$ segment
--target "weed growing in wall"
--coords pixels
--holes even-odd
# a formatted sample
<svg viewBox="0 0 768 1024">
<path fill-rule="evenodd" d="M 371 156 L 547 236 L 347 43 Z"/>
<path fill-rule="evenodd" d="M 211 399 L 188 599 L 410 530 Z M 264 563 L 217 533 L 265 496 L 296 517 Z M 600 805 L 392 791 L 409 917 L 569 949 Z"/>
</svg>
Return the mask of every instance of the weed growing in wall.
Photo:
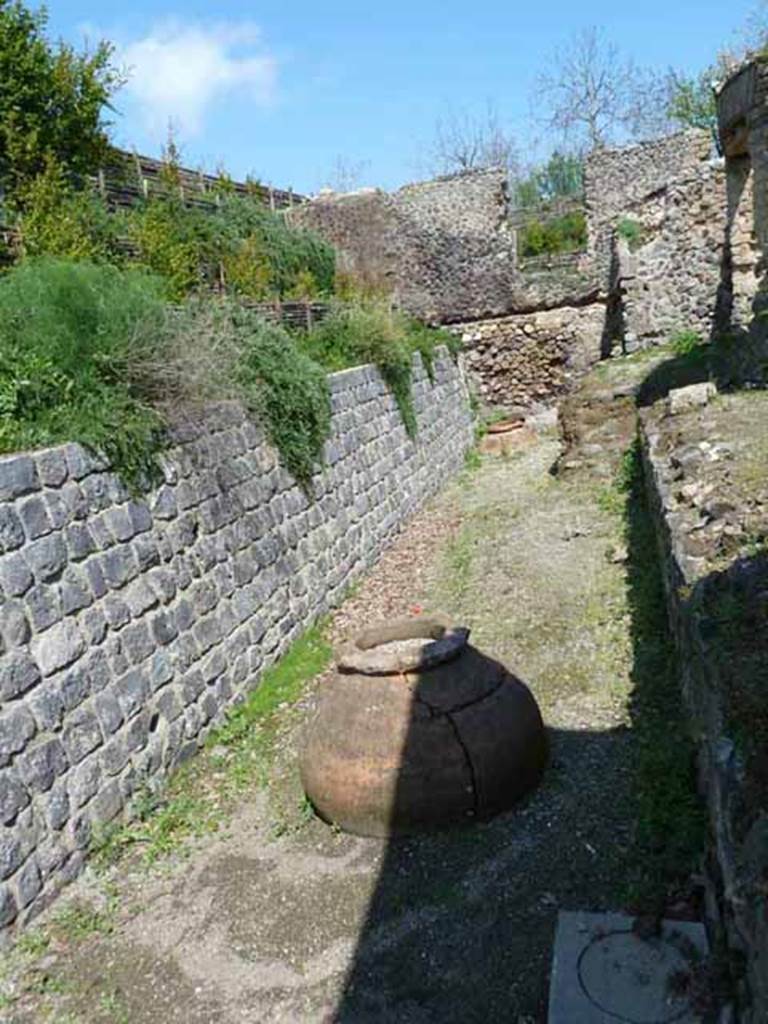
<svg viewBox="0 0 768 1024">
<path fill-rule="evenodd" d="M 682 330 L 673 335 L 670 339 L 670 346 L 675 355 L 680 357 L 689 355 L 702 345 L 702 339 L 700 334 L 693 330 Z"/>
<path fill-rule="evenodd" d="M 618 223 L 616 227 L 616 232 L 619 237 L 626 241 L 630 249 L 634 251 L 642 245 L 644 241 L 644 233 L 643 226 L 638 222 L 630 218 L 622 218 Z"/>
</svg>

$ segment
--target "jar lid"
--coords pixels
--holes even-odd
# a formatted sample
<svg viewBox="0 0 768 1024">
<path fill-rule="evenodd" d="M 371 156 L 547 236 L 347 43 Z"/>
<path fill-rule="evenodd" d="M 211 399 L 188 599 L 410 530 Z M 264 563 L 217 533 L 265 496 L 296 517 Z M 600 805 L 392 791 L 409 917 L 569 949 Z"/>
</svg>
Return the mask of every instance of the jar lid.
<svg viewBox="0 0 768 1024">
<path fill-rule="evenodd" d="M 455 625 L 447 616 L 436 614 L 396 619 L 375 625 L 364 630 L 339 652 L 337 664 L 340 671 L 376 675 L 399 674 L 431 668 L 457 657 L 466 647 L 470 633 L 467 627 Z"/>
</svg>

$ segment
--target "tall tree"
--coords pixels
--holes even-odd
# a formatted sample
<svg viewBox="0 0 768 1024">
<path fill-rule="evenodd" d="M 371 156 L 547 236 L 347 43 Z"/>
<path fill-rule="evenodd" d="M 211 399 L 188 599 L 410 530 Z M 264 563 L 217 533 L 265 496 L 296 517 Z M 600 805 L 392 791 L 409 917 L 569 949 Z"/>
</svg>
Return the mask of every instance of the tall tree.
<svg viewBox="0 0 768 1024">
<path fill-rule="evenodd" d="M 18 197 L 26 186 L 52 162 L 59 164 L 75 175 L 95 170 L 107 147 L 106 125 L 103 116 L 123 78 L 112 62 L 113 48 L 104 41 L 91 52 L 79 53 L 66 43 L 52 44 L 45 35 L 47 19 L 45 10 L 32 12 L 19 0 L 0 0 L 0 186 L 7 197 Z"/>
</svg>

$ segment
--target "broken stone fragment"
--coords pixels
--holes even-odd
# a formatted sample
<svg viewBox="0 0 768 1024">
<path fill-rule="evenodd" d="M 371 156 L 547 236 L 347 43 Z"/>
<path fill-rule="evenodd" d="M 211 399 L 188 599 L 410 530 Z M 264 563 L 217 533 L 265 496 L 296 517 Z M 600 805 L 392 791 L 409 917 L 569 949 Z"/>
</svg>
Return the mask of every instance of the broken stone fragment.
<svg viewBox="0 0 768 1024">
<path fill-rule="evenodd" d="M 671 416 L 699 407 L 706 406 L 717 394 L 717 388 L 713 382 L 704 382 L 673 390 L 668 395 L 668 410 Z"/>
</svg>

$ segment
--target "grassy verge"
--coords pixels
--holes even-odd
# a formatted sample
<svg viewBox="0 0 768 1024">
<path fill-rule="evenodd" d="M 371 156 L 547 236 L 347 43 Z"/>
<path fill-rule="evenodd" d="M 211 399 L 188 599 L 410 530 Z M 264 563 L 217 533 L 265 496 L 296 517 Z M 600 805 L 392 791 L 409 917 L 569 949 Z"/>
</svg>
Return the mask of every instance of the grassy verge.
<svg viewBox="0 0 768 1024">
<path fill-rule="evenodd" d="M 696 792 L 694 768 L 695 746 L 689 734 L 680 686 L 680 671 L 675 647 L 667 621 L 663 579 L 652 518 L 646 504 L 639 448 L 636 444 L 624 460 L 618 491 L 625 497 L 625 538 L 629 555 L 627 578 L 633 649 L 631 712 L 635 742 L 634 791 L 636 806 L 636 827 L 628 899 L 643 910 L 663 909 L 664 903 L 679 888 L 685 891 L 689 876 L 696 868 L 705 840 L 705 816 Z"/>
<path fill-rule="evenodd" d="M 104 867 L 115 863 L 128 852 L 135 851 L 146 865 L 168 854 L 179 851 L 188 839 L 218 830 L 235 800 L 251 787 L 268 786 L 277 741 L 291 708 L 304 692 L 308 681 L 325 669 L 331 660 L 331 648 L 325 637 L 323 625 L 317 625 L 305 633 L 276 665 L 265 672 L 260 684 L 239 707 L 230 712 L 223 724 L 211 733 L 203 751 L 174 775 L 162 794 L 141 793 L 133 803 L 134 820 L 112 825 L 100 830 L 94 838 L 92 854 L 95 865 Z"/>
</svg>

